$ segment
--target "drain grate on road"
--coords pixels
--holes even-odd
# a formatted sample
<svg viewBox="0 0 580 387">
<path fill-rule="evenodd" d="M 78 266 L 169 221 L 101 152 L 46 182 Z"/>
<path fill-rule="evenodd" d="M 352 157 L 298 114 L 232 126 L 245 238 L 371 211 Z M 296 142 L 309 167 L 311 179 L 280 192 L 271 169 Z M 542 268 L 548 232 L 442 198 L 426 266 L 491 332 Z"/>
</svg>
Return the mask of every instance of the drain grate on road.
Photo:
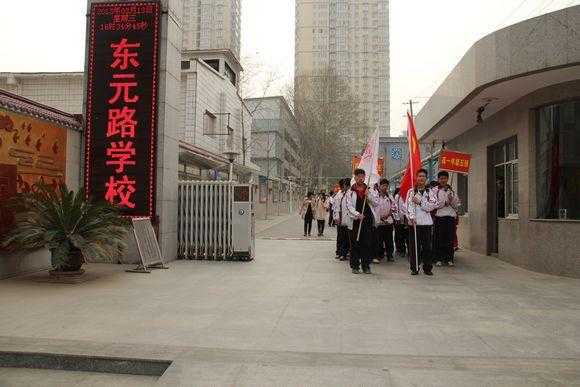
<svg viewBox="0 0 580 387">
<path fill-rule="evenodd" d="M 120 374 L 142 375 L 149 376 L 162 376 L 172 363 L 171 361 L 163 360 L 119 358 L 94 356 L 26 352 L 0 351 L 0 367 L 23 368 L 44 369 L 70 371 L 97 372 L 101 373 Z"/>
<path fill-rule="evenodd" d="M 327 237 L 308 238 L 306 237 L 257 237 L 257 239 L 268 240 L 292 241 L 315 241 L 313 242 L 320 241 L 334 241 L 335 239 Z"/>
</svg>

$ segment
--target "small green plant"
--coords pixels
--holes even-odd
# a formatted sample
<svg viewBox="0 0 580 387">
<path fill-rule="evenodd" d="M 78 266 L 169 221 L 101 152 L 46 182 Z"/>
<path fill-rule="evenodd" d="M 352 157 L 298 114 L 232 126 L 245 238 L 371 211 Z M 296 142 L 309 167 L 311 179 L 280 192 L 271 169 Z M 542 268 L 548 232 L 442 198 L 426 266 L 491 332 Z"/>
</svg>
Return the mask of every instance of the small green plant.
<svg viewBox="0 0 580 387">
<path fill-rule="evenodd" d="M 44 184 L 35 184 L 31 192 L 19 194 L 11 200 L 11 207 L 15 214 L 14 228 L 3 238 L 2 245 L 11 249 L 29 249 L 48 248 L 52 254 L 52 267 L 58 271 L 78 271 L 84 263 L 110 261 L 118 257 L 126 248 L 126 239 L 129 229 L 129 221 L 120 216 L 118 209 L 107 202 L 92 202 L 86 200 L 83 190 L 75 192 L 62 185 L 56 189 Z"/>
</svg>

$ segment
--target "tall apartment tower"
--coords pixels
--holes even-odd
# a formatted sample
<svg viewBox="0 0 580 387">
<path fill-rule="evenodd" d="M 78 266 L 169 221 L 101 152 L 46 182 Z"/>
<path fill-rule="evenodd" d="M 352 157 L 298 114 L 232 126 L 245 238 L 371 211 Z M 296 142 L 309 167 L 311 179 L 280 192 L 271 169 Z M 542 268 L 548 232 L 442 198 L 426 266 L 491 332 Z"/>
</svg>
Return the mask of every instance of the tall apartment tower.
<svg viewBox="0 0 580 387">
<path fill-rule="evenodd" d="M 231 50 L 239 61 L 240 57 L 241 37 L 241 0 L 183 0 L 183 50 L 204 50 L 227 49 Z"/>
<path fill-rule="evenodd" d="M 295 57 L 295 85 L 328 67 L 349 84 L 352 94 L 360 104 L 362 114 L 369 125 L 380 130 L 380 136 L 390 136 L 389 49 L 389 0 L 296 0 Z"/>
</svg>

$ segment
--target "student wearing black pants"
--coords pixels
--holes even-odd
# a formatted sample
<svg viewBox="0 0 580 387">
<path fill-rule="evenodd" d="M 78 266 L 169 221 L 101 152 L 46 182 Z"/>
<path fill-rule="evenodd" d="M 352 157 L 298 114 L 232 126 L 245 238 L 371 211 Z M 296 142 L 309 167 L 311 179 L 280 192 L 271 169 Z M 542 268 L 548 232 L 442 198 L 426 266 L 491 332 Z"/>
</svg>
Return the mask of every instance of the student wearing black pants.
<svg viewBox="0 0 580 387">
<path fill-rule="evenodd" d="M 324 236 L 324 232 L 326 219 L 329 203 L 328 199 L 325 192 L 321 191 L 317 196 L 314 202 L 314 216 L 317 221 L 318 231 L 318 237 Z"/>
<path fill-rule="evenodd" d="M 350 179 L 343 179 L 339 182 L 341 190 L 333 197 L 332 216 L 337 229 L 336 258 L 342 261 L 346 260 L 350 249 L 350 238 L 348 225 L 352 221 L 348 215 L 348 208 L 345 201 L 349 200 L 350 194 L 349 187 L 350 183 Z"/>
<path fill-rule="evenodd" d="M 382 259 L 386 256 L 388 262 L 394 262 L 394 254 L 393 231 L 394 229 L 392 224 L 385 224 L 377 227 L 378 243 L 378 258 Z"/>
<path fill-rule="evenodd" d="M 408 242 L 408 230 L 407 221 L 405 207 L 405 198 L 402 198 L 400 194 L 400 188 L 396 188 L 394 198 L 396 206 L 395 211 L 393 215 L 395 221 L 394 228 L 396 253 L 401 257 L 407 256 Z"/>
<path fill-rule="evenodd" d="M 450 185 L 448 184 L 449 178 L 449 174 L 445 170 L 438 173 L 438 184 L 437 193 L 438 205 L 435 213 L 434 250 L 436 265 L 441 266 L 445 264 L 450 266 L 454 266 L 454 244 L 456 220 L 457 216 L 457 211 L 460 205 L 460 201 Z"/>
<path fill-rule="evenodd" d="M 304 200 L 302 204 L 301 208 L 299 212 L 302 217 L 303 217 L 304 221 L 304 237 L 311 235 L 312 224 L 314 217 L 314 212 L 313 208 L 314 204 L 313 197 L 313 192 L 308 192 L 307 196 Z"/>
<path fill-rule="evenodd" d="M 432 259 L 432 226 L 428 225 L 423 225 L 421 226 L 417 225 L 417 246 L 419 257 L 419 265 L 422 264 L 423 270 L 426 275 L 432 275 L 433 264 Z M 410 268 L 413 275 L 418 275 L 418 269 L 416 265 L 415 250 L 415 233 L 413 227 L 409 227 L 409 250 Z"/>
<path fill-rule="evenodd" d="M 370 200 L 374 217 L 376 230 L 376 258 L 380 261 L 386 257 L 389 262 L 394 262 L 393 252 L 394 250 L 393 239 L 393 214 L 396 209 L 394 199 L 389 192 L 389 181 L 386 179 L 381 179 L 377 188 L 370 196 Z"/>
<path fill-rule="evenodd" d="M 407 255 L 407 249 L 408 227 L 403 222 L 403 220 L 397 220 L 394 226 L 395 241 L 396 251 L 399 256 L 403 257 Z"/>
<path fill-rule="evenodd" d="M 367 198 L 370 194 L 366 184 L 364 183 L 366 174 L 361 168 L 355 171 L 355 179 L 356 183 L 350 188 L 352 192 L 347 203 L 350 215 L 354 221 L 351 233 L 351 253 L 350 266 L 353 274 L 360 274 L 360 268 L 366 274 L 371 274 L 370 265 L 374 252 L 374 217 L 369 203 L 364 204 Z"/>
<path fill-rule="evenodd" d="M 310 215 L 307 213 L 304 219 L 304 236 L 311 236 L 311 234 L 313 219 L 312 215 L 308 216 Z"/>
<path fill-rule="evenodd" d="M 430 212 L 437 208 L 438 204 L 436 192 L 436 188 L 430 189 L 426 186 L 427 176 L 427 171 L 424 169 L 419 169 L 416 174 L 416 181 L 415 188 L 408 191 L 406 200 L 407 214 L 409 221 L 409 255 L 411 274 L 415 275 L 419 274 L 419 267 L 417 267 L 417 262 L 422 266 L 424 274 L 429 276 L 433 276 L 432 267 L 432 234 L 433 220 Z M 416 229 L 416 236 L 418 257 L 416 256 L 415 245 L 415 227 Z"/>
<path fill-rule="evenodd" d="M 318 236 L 323 236 L 324 234 L 325 224 L 325 220 L 323 219 L 321 220 L 319 219 L 317 220 Z"/>
<path fill-rule="evenodd" d="M 329 227 L 333 227 L 336 225 L 334 219 L 333 215 L 334 211 L 333 209 L 334 201 L 335 196 L 336 198 L 337 193 L 333 193 L 333 191 L 329 192 L 328 201 L 328 210 L 329 214 L 328 219 L 328 225 Z"/>
</svg>

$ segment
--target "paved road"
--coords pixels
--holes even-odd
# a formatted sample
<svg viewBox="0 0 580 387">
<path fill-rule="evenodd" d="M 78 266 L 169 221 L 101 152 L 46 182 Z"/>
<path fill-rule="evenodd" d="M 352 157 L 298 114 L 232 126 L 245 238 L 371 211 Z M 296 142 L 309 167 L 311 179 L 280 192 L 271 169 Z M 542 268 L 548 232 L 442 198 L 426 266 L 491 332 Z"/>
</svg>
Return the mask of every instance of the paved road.
<svg viewBox="0 0 580 387">
<path fill-rule="evenodd" d="M 323 241 L 333 241 L 336 237 L 336 227 L 328 227 L 325 221 L 325 229 L 323 237 L 317 237 L 317 222 L 313 220 L 312 229 L 312 237 L 303 237 L 303 221 L 298 214 L 293 214 L 285 217 L 283 222 L 277 222 L 270 227 L 258 233 L 257 237 L 260 239 L 296 240 Z"/>
<path fill-rule="evenodd" d="M 333 240 L 288 240 L 301 237 L 300 219 L 294 217 L 261 233 L 257 242 L 257 259 L 252 263 L 181 261 L 171 263 L 171 269 L 146 275 L 124 273 L 117 265 L 91 265 L 86 268 L 96 279 L 80 285 L 68 286 L 34 282 L 34 277 L 0 281 L 0 349 L 28 350 L 170 359 L 175 362 L 159 380 L 159 385 L 208 386 L 481 386 L 580 386 L 580 281 L 533 273 L 491 258 L 461 251 L 456 268 L 436 269 L 434 277 L 409 277 L 406 262 L 374 265 L 374 275 L 352 275 L 346 264 L 333 260 Z"/>
</svg>

